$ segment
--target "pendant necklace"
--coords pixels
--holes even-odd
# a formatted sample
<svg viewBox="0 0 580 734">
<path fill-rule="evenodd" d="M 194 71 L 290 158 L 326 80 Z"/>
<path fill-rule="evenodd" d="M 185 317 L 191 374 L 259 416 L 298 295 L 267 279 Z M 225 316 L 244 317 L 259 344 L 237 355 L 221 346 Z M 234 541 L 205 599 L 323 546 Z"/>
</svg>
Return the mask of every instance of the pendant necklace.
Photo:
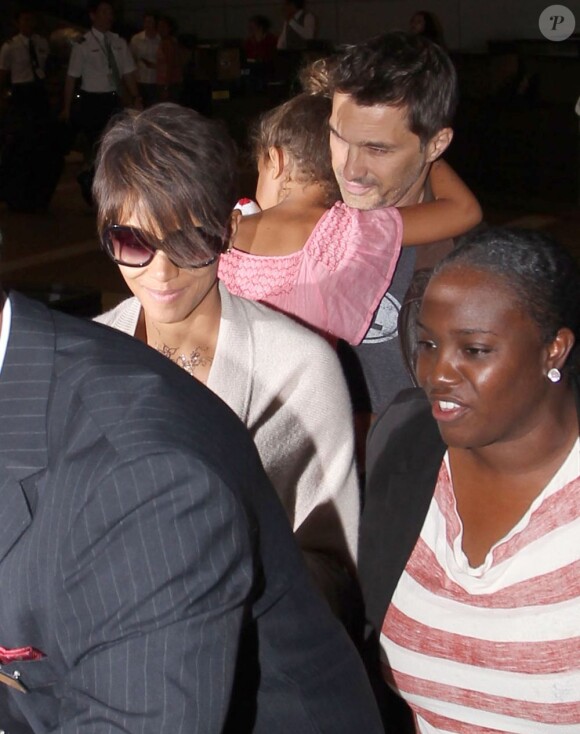
<svg viewBox="0 0 580 734">
<path fill-rule="evenodd" d="M 192 376 L 195 376 L 195 371 L 198 367 L 202 367 L 206 366 L 212 362 L 213 358 L 202 353 L 208 351 L 208 347 L 196 347 L 191 351 L 189 355 L 181 352 L 179 348 L 175 347 L 170 347 L 165 344 L 160 345 L 156 343 L 154 348 L 163 355 L 168 358 L 179 366 Z"/>
</svg>

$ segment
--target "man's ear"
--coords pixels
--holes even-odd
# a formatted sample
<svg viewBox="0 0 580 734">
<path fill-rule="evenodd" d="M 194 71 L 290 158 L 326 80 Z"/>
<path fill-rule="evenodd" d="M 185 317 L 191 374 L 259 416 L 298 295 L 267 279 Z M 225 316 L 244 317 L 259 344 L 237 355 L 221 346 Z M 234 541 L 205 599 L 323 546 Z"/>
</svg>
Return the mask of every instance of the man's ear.
<svg viewBox="0 0 580 734">
<path fill-rule="evenodd" d="M 286 162 L 284 152 L 281 148 L 275 146 L 271 146 L 268 151 L 268 159 L 267 164 L 271 169 L 271 174 L 273 179 L 279 178 L 284 172 Z"/>
<path fill-rule="evenodd" d="M 445 151 L 451 143 L 453 136 L 453 128 L 443 128 L 432 137 L 427 144 L 426 149 L 426 159 L 429 164 L 439 158 Z"/>
</svg>

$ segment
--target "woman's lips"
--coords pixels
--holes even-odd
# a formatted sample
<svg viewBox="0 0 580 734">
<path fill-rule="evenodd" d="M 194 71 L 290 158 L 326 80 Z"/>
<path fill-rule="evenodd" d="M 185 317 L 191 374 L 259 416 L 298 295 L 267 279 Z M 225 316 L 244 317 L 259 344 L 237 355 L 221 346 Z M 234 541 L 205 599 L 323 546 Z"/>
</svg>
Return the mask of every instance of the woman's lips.
<svg viewBox="0 0 580 734">
<path fill-rule="evenodd" d="M 180 295 L 182 293 L 182 289 L 178 289 L 166 290 L 162 291 L 151 289 L 147 289 L 148 292 L 153 299 L 161 303 L 170 303 L 177 299 Z"/>
<path fill-rule="evenodd" d="M 439 422 L 451 422 L 464 415 L 468 411 L 467 407 L 450 398 L 444 399 L 435 399 L 431 398 L 432 410 L 432 414 L 435 420 Z"/>
</svg>

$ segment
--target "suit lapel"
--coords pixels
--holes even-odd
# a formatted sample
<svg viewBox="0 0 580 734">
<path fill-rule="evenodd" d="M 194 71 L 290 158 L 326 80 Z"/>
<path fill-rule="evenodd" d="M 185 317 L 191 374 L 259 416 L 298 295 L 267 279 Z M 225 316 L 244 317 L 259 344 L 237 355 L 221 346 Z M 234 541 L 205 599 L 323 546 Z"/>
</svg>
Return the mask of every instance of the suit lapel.
<svg viewBox="0 0 580 734">
<path fill-rule="evenodd" d="M 31 522 L 31 512 L 22 485 L 33 475 L 44 469 L 47 464 L 47 405 L 54 360 L 55 342 L 54 329 L 47 309 L 16 294 L 10 294 L 12 317 L 7 350 L 0 379 L 0 559 L 4 557 Z"/>
</svg>

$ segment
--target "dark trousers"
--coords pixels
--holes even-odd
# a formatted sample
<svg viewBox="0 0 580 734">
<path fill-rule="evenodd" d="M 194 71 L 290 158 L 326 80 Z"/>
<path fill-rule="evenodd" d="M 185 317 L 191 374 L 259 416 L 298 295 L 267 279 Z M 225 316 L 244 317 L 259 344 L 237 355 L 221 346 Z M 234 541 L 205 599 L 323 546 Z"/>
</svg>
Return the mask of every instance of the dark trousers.
<svg viewBox="0 0 580 734">
<path fill-rule="evenodd" d="M 42 81 L 14 84 L 11 86 L 11 108 L 17 113 L 23 114 L 27 119 L 31 116 L 36 119 L 41 118 L 47 118 L 50 113 L 50 108 L 48 96 L 46 89 Z"/>
<path fill-rule="evenodd" d="M 83 133 L 89 147 L 91 164 L 89 169 L 81 172 L 77 178 L 85 202 L 91 206 L 93 205 L 92 186 L 94 175 L 94 158 L 100 138 L 112 117 L 122 109 L 120 97 L 115 93 L 92 93 L 81 91 L 78 100 L 78 108 L 73 117 L 73 126 L 79 131 Z"/>
<path fill-rule="evenodd" d="M 12 104 L 0 122 L 0 200 L 5 200 L 9 208 L 18 211 L 32 211 L 45 209 L 49 204 L 64 166 L 64 159 L 67 143 L 67 135 L 65 126 L 45 112 L 26 105 L 21 97 L 17 104 L 12 99 Z"/>
<path fill-rule="evenodd" d="M 121 101 L 119 95 L 113 92 L 107 93 L 92 93 L 81 91 L 78 101 L 78 110 L 75 121 L 77 128 L 84 134 L 89 146 L 93 151 L 109 121 L 115 114 L 121 110 Z"/>
<path fill-rule="evenodd" d="M 144 108 L 149 107 L 159 102 L 160 101 L 159 88 L 158 84 L 149 84 L 139 83 L 138 86 L 139 92 L 142 98 Z"/>
</svg>

